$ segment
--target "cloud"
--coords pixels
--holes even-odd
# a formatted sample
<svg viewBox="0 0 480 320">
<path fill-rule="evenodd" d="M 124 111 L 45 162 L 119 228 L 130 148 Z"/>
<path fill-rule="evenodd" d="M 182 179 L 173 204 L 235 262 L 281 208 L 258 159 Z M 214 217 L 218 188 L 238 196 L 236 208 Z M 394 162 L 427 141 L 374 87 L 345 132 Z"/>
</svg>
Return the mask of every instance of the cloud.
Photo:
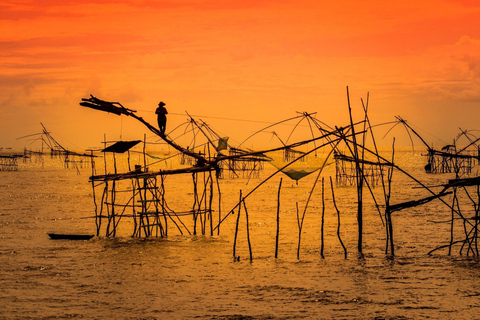
<svg viewBox="0 0 480 320">
<path fill-rule="evenodd" d="M 459 60 L 464 61 L 467 65 L 472 78 L 480 80 L 480 40 L 467 36 L 462 36 L 459 40 L 455 45 L 455 55 Z"/>
<path fill-rule="evenodd" d="M 129 46 L 143 39 L 142 36 L 131 34 L 123 34 L 101 33 L 98 34 L 73 35 L 61 36 L 52 36 L 32 38 L 5 41 L 0 41 L 0 52 L 3 52 L 2 55 L 13 55 L 13 52 L 17 54 L 22 51 L 27 54 L 33 50 L 39 50 L 62 51 L 68 48 L 80 48 L 84 51 L 92 52 L 107 52 L 120 51 L 123 53 L 134 50 Z"/>
<path fill-rule="evenodd" d="M 433 52 L 426 56 L 427 59 L 429 56 L 434 60 L 439 72 L 431 74 L 431 78 L 437 75 L 438 81 L 438 95 L 440 97 L 458 100 L 473 101 L 480 101 L 480 40 L 464 35 L 454 45 L 439 47 L 435 53 Z"/>
<path fill-rule="evenodd" d="M 46 18 L 46 17 L 53 18 L 76 18 L 81 17 L 86 15 L 84 13 L 80 13 L 68 11 L 53 11 L 47 10 L 54 5 L 53 4 L 42 6 L 41 1 L 35 1 L 31 3 L 25 3 L 21 5 L 5 3 L 0 6 L 0 21 L 9 21 L 32 20 Z M 67 4 L 66 0 L 61 2 Z M 56 2 L 58 7 L 58 1 L 51 1 Z M 72 1 L 70 2 L 73 4 L 76 2 Z"/>
</svg>

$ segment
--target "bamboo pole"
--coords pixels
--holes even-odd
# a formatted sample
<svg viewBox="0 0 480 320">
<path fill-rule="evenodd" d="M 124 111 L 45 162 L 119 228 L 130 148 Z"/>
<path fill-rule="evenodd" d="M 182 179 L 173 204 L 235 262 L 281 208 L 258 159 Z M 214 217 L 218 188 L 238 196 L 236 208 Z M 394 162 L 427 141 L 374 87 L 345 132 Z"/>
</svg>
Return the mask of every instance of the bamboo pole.
<svg viewBox="0 0 480 320">
<path fill-rule="evenodd" d="M 358 234 L 358 241 L 357 248 L 358 252 L 362 255 L 363 249 L 363 201 L 362 197 L 363 189 L 363 172 L 360 166 L 359 160 L 358 149 L 352 115 L 352 110 L 350 104 L 349 92 L 347 87 L 347 97 L 349 114 L 352 133 L 354 155 L 357 175 L 356 174 L 357 188 L 357 212 Z"/>
<path fill-rule="evenodd" d="M 166 205 L 165 194 L 166 192 L 164 182 L 164 177 L 160 175 L 160 190 L 156 189 L 156 194 L 160 192 L 161 200 L 161 207 L 162 211 L 161 211 L 164 218 L 164 234 L 166 238 L 168 235 L 168 223 L 166 209 Z M 174 221 L 175 225 L 177 225 L 176 224 Z M 179 229 L 178 224 L 177 226 Z M 156 182 L 156 177 L 155 180 Z"/>
<path fill-rule="evenodd" d="M 158 201 L 155 201 L 155 197 L 158 191 L 156 183 L 156 179 L 150 179 L 149 182 L 149 192 L 152 197 L 153 201 L 154 209 L 154 220 L 152 228 L 156 229 L 155 230 L 155 235 L 157 238 L 160 234 L 160 236 L 163 237 L 163 229 L 160 223 L 159 214 L 159 205 Z"/>
<path fill-rule="evenodd" d="M 278 258 L 278 253 L 279 239 L 279 235 L 280 215 L 280 197 L 282 182 L 283 178 L 280 178 L 280 181 L 278 189 L 277 201 L 277 205 L 276 224 L 276 233 L 275 252 L 275 258 Z"/>
<path fill-rule="evenodd" d="M 394 256 L 394 249 L 393 234 L 393 230 L 392 217 L 390 209 L 390 204 L 391 190 L 393 174 L 393 168 L 391 168 L 388 172 L 387 184 L 388 188 L 388 193 L 385 212 L 387 225 L 387 238 L 390 245 L 390 252 L 391 256 Z M 394 147 L 395 143 L 395 139 L 393 139 L 392 150 L 392 163 L 394 163 L 395 148 Z M 387 247 L 387 254 L 388 252 L 388 245 Z"/>
<path fill-rule="evenodd" d="M 102 217 L 104 205 L 106 196 L 108 197 L 107 191 L 108 187 L 107 188 L 108 182 L 104 182 L 105 186 L 103 190 L 100 205 L 100 210 L 99 215 L 96 216 L 96 221 L 98 218 L 97 231 L 97 235 L 98 237 L 100 233 L 103 216 Z"/>
<path fill-rule="evenodd" d="M 147 172 L 148 170 L 146 160 L 146 134 L 144 134 L 143 149 L 143 157 L 144 167 L 144 171 Z"/>
<path fill-rule="evenodd" d="M 219 181 L 219 172 L 217 172 L 216 175 L 216 181 L 218 193 L 218 220 L 220 223 L 221 219 L 221 191 Z M 217 235 L 220 235 L 220 226 L 218 226 Z"/>
<path fill-rule="evenodd" d="M 91 181 L 92 185 L 92 193 L 95 211 L 95 222 L 97 233 L 97 237 L 99 232 L 98 212 L 98 208 L 96 200 L 96 195 L 95 184 L 93 180 Z M 93 176 L 95 171 L 94 165 L 93 150 L 91 150 L 91 164 L 92 174 Z"/>
<path fill-rule="evenodd" d="M 450 245 L 448 250 L 448 254 L 449 256 L 451 255 L 451 251 L 454 239 L 454 218 L 455 214 L 453 208 L 455 207 L 455 203 L 458 201 L 457 196 L 457 189 L 455 186 L 453 189 L 453 197 L 452 202 L 453 200 L 451 214 L 450 233 Z"/>
<path fill-rule="evenodd" d="M 324 177 L 322 177 L 322 207 L 321 226 L 321 247 L 320 254 L 322 259 L 324 259 L 324 230 L 325 212 L 325 206 L 324 187 Z"/>
<path fill-rule="evenodd" d="M 113 225 L 113 229 L 111 234 L 114 238 L 116 235 L 116 213 L 117 215 L 116 208 L 116 183 L 115 179 L 112 183 L 112 192 L 111 197 L 112 203 L 111 216 L 112 220 L 111 221 Z M 113 153 L 114 165 L 114 171 L 116 175 L 117 173 L 117 166 L 115 153 Z M 109 224 L 110 226 L 110 222 L 109 220 Z"/>
<path fill-rule="evenodd" d="M 111 197 L 111 189 L 107 186 L 105 187 L 107 187 L 105 199 L 106 217 L 106 225 L 105 236 L 108 237 L 109 235 L 109 231 L 111 216 L 111 210 L 110 206 L 111 200 L 109 200 Z"/>
<path fill-rule="evenodd" d="M 249 226 L 249 219 L 248 212 L 245 201 L 243 198 L 243 204 L 245 212 L 246 219 L 246 223 L 247 239 L 249 250 L 250 262 L 254 261 L 253 260 L 252 249 L 250 237 Z"/>
<path fill-rule="evenodd" d="M 207 173 L 203 172 L 203 178 L 204 186 L 202 198 L 203 198 L 204 209 L 202 229 L 202 235 L 204 235 L 206 234 L 207 220 L 208 213 L 207 198 L 208 178 L 206 178 L 206 174 Z"/>
<path fill-rule="evenodd" d="M 479 207 L 480 201 L 480 186 L 477 185 L 476 189 L 477 195 L 477 204 L 475 207 L 475 216 L 474 235 L 475 245 L 476 255 L 479 256 L 478 240 L 478 236 L 479 216 L 479 211 L 480 205 Z"/>
<path fill-rule="evenodd" d="M 145 213 L 148 211 L 147 204 L 146 199 L 147 201 L 147 186 L 148 186 L 146 177 L 142 179 L 143 185 L 140 191 L 141 199 L 142 203 L 142 207 L 141 222 L 145 236 L 146 237 L 150 236 L 148 227 L 149 223 L 149 218 L 147 214 Z"/>
<path fill-rule="evenodd" d="M 206 214 L 208 214 L 208 217 L 210 229 L 210 236 L 213 236 L 213 222 L 212 211 L 213 191 L 213 180 L 211 171 L 208 172 L 208 177 L 207 181 L 205 185 L 207 188 L 208 182 L 210 182 L 209 187 L 209 191 L 208 207 L 208 211 L 206 211 Z M 208 156 L 210 160 L 211 158 L 211 154 L 210 145 L 207 144 Z M 203 129 L 201 132 L 203 133 Z M 207 198 L 206 201 L 207 203 Z"/>
<path fill-rule="evenodd" d="M 238 233 L 238 229 L 240 216 L 241 210 L 241 205 L 239 205 L 238 208 L 238 212 L 236 222 L 235 233 L 234 237 L 233 254 L 234 261 L 240 260 L 238 259 L 240 258 L 236 256 L 236 245 Z M 239 203 L 243 202 L 242 201 L 242 190 L 240 190 Z"/>
<path fill-rule="evenodd" d="M 194 201 L 192 210 L 193 216 L 193 235 L 196 235 L 197 233 L 197 216 L 196 209 L 198 198 L 197 183 L 196 178 L 197 174 L 196 173 L 192 173 L 193 184 L 194 190 L 193 189 Z"/>
<path fill-rule="evenodd" d="M 211 171 L 209 172 L 210 186 L 210 190 L 209 205 L 208 214 L 209 212 L 210 228 L 210 236 L 213 236 L 213 215 L 212 211 L 213 195 L 214 197 L 213 190 L 213 179 Z"/>
<path fill-rule="evenodd" d="M 298 202 L 296 202 L 296 212 L 298 231 L 298 237 L 297 254 L 297 258 L 299 261 L 300 257 L 300 252 L 301 240 L 301 236 L 303 224 L 303 219 L 301 219 L 299 215 L 299 211 Z"/>
<path fill-rule="evenodd" d="M 102 196 L 102 207 L 100 215 L 102 215 L 103 210 L 104 200 L 105 198 L 105 201 L 108 201 L 108 183 L 105 183 L 104 194 L 104 196 Z M 107 155 L 104 151 L 103 155 L 104 165 L 104 173 L 107 174 L 107 166 L 106 157 Z M 104 132 L 104 142 L 103 140 L 104 150 L 106 147 L 106 143 L 107 145 L 106 139 L 106 135 Z M 104 205 L 106 206 L 107 214 L 107 218 L 109 215 L 108 205 Z M 101 220 L 100 218 L 99 229 L 97 232 L 100 230 L 101 226 L 102 219 Z M 107 237 L 107 232 L 106 235 Z"/>
<path fill-rule="evenodd" d="M 332 194 L 332 199 L 334 207 L 337 213 L 337 236 L 342 247 L 344 251 L 344 256 L 346 260 L 347 258 L 347 250 L 341 238 L 340 231 L 341 225 L 340 212 L 338 208 L 335 200 L 335 196 L 334 191 L 333 184 L 331 176 L 330 177 L 330 182 Z"/>
<path fill-rule="evenodd" d="M 134 226 L 133 231 L 134 229 L 132 236 L 135 237 L 136 235 L 138 225 L 137 222 L 136 206 L 135 202 L 136 190 L 136 184 L 138 181 L 138 179 L 133 179 L 131 180 L 132 190 L 132 202 L 133 200 L 132 213 Z"/>
<path fill-rule="evenodd" d="M 198 219 L 200 222 L 200 226 L 201 234 L 204 235 L 205 233 L 205 223 L 204 218 L 205 220 L 205 214 L 203 209 L 202 208 L 204 202 L 205 194 L 205 174 L 203 171 L 203 189 L 201 189 L 201 195 L 198 201 L 198 211 L 197 209 L 198 215 Z M 198 177 L 197 176 L 197 182 L 201 180 Z"/>
</svg>

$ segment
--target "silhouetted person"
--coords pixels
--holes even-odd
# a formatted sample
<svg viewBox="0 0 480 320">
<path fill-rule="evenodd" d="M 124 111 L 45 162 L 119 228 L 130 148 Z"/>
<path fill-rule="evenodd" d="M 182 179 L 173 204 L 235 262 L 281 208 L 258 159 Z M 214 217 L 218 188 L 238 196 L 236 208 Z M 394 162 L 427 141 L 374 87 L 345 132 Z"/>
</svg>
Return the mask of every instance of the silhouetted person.
<svg viewBox="0 0 480 320">
<path fill-rule="evenodd" d="M 167 120 L 166 115 L 168 112 L 166 108 L 163 106 L 167 105 L 165 103 L 161 101 L 158 105 L 158 107 L 155 112 L 157 115 L 158 126 L 161 134 L 164 135 L 165 135 L 166 123 Z"/>
</svg>

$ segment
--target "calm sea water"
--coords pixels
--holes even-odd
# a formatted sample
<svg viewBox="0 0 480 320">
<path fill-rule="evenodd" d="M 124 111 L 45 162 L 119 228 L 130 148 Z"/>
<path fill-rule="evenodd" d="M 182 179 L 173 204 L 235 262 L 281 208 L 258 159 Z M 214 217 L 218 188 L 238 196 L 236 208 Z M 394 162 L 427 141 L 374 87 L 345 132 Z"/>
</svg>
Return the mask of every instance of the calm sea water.
<svg viewBox="0 0 480 320">
<path fill-rule="evenodd" d="M 349 252 L 346 260 L 336 234 L 337 218 L 327 177 L 334 175 L 334 166 L 329 166 L 322 175 L 325 179 L 325 259 L 320 258 L 321 198 L 321 181 L 315 190 L 306 214 L 302 232 L 300 258 L 297 259 L 298 229 L 296 205 L 302 211 L 317 174 L 312 174 L 296 183 L 283 175 L 280 206 L 281 211 L 279 257 L 274 258 L 277 198 L 280 175 L 274 177 L 247 199 L 253 259 L 250 263 L 244 212 L 241 217 L 237 248 L 238 262 L 232 258 L 236 216 L 232 215 L 222 224 L 220 236 L 182 235 L 172 227 L 167 238 L 136 239 L 131 237 L 131 222 L 126 220 L 115 239 L 97 237 L 87 241 L 50 240 L 46 232 L 95 234 L 92 188 L 88 180 L 92 169 L 65 169 L 60 160 L 47 158 L 42 162 L 21 163 L 17 172 L 0 172 L 0 318 L 5 319 L 270 319 L 478 319 L 480 308 L 480 263 L 464 253 L 460 255 L 459 246 L 453 247 L 450 257 L 445 249 L 426 255 L 431 250 L 450 241 L 450 224 L 437 222 L 450 220 L 451 211 L 439 201 L 395 213 L 394 224 L 396 255 L 393 259 L 385 255 L 385 229 L 379 214 L 369 199 L 365 202 L 364 258 L 360 259 L 357 253 L 356 197 L 355 188 L 335 187 L 335 197 L 341 213 L 341 236 Z M 240 189 L 245 194 L 275 169 L 267 167 L 260 178 L 221 180 L 222 212 L 226 213 L 236 204 Z M 192 205 L 191 176 L 185 177 L 167 177 L 166 182 L 167 200 L 172 208 Z M 451 175 L 427 175 L 423 173 L 424 159 L 420 153 L 404 152 L 396 155 L 406 170 L 428 185 L 443 184 Z M 392 203 L 419 198 L 427 194 L 416 183 L 395 172 Z M 456 239 L 462 239 L 463 226 L 459 223 L 455 227 Z M 471 213 L 474 207 L 465 199 L 462 209 Z M 375 187 L 374 193 L 381 196 L 381 187 Z M 371 198 L 366 189 L 364 198 Z"/>
</svg>

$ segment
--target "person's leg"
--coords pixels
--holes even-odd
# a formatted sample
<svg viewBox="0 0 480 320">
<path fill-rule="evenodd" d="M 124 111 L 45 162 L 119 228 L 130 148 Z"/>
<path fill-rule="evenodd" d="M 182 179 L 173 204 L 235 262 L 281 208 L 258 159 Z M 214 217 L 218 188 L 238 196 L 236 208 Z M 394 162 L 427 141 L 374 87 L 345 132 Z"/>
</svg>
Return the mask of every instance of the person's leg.
<svg viewBox="0 0 480 320">
<path fill-rule="evenodd" d="M 163 135 L 165 134 L 166 124 L 165 126 L 165 121 L 163 121 L 159 123 L 159 127 L 160 131 Z"/>
</svg>

